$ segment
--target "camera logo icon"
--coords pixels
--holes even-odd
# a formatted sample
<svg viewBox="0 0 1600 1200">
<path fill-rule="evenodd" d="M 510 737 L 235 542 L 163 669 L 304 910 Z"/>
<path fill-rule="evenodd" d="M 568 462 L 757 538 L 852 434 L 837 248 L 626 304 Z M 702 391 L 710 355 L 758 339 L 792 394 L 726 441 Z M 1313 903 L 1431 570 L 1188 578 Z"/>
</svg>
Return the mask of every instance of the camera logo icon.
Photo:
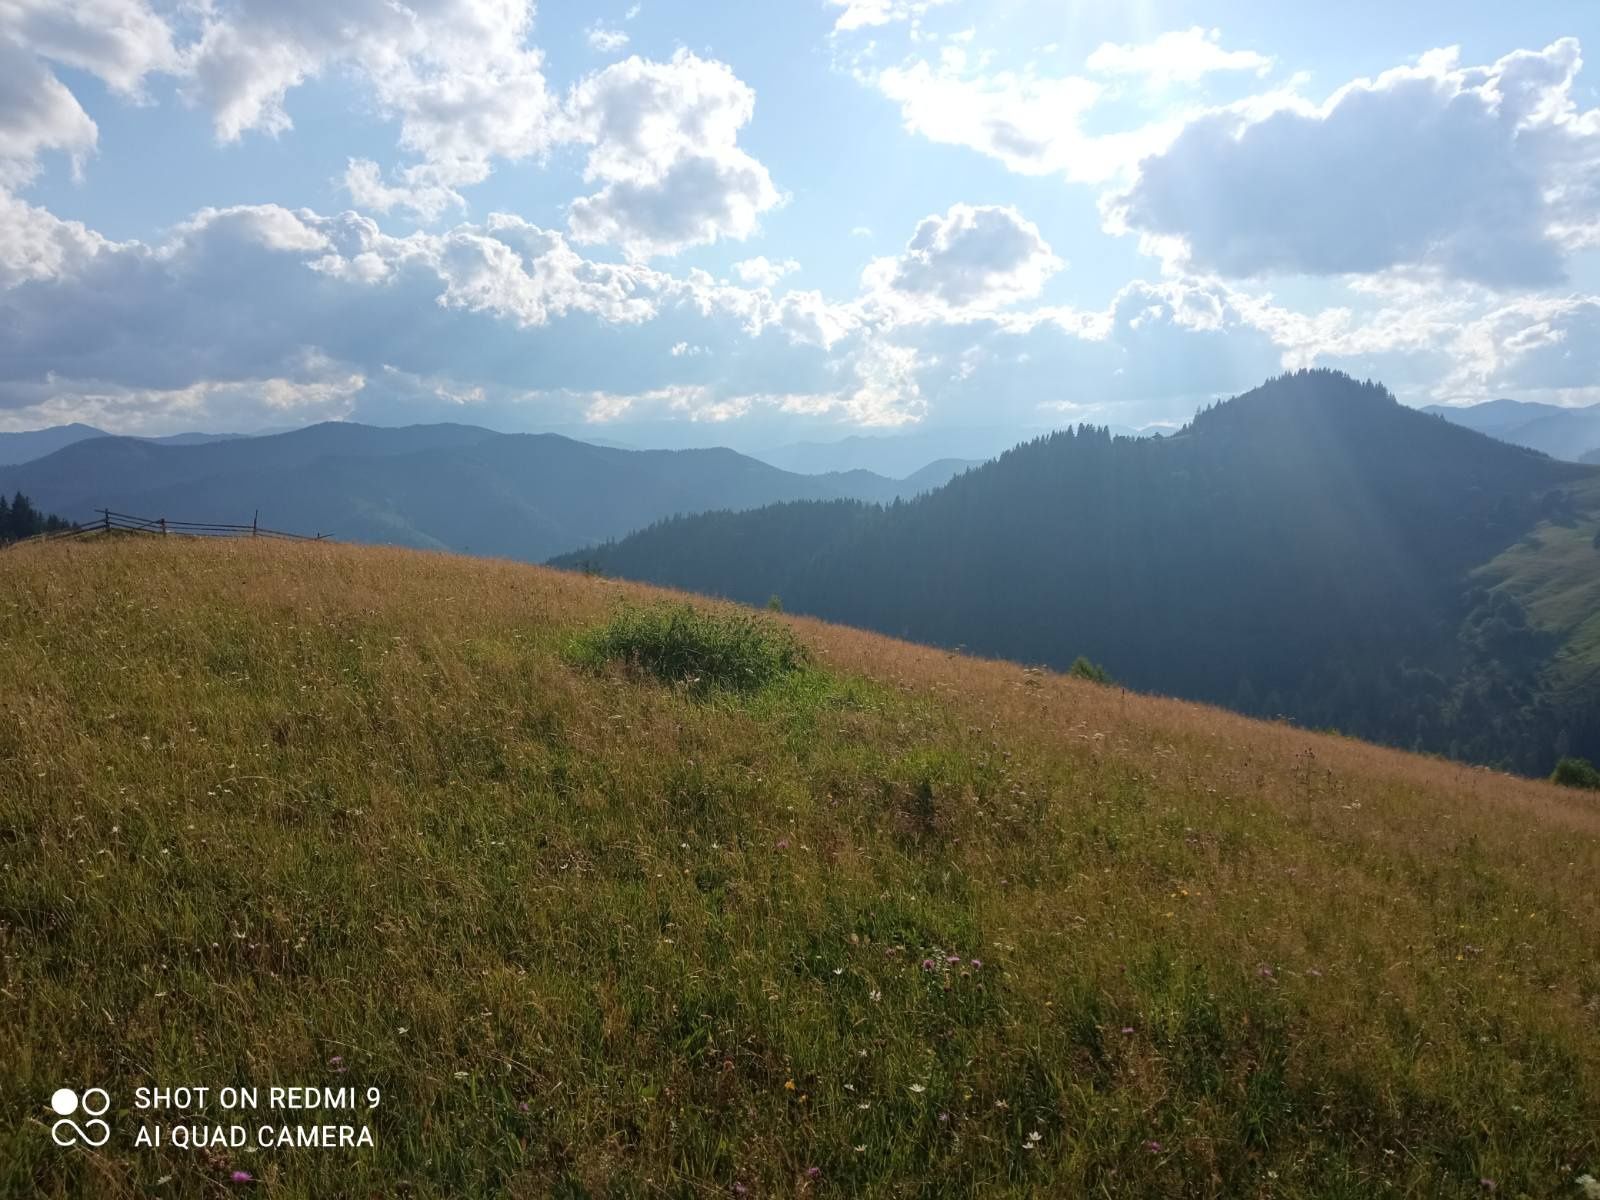
<svg viewBox="0 0 1600 1200">
<path fill-rule="evenodd" d="M 59 1118 L 51 1127 L 52 1140 L 59 1146 L 70 1147 L 80 1142 L 92 1148 L 101 1147 L 110 1139 L 110 1128 L 107 1122 L 99 1118 L 108 1111 L 111 1103 L 108 1093 L 101 1088 L 88 1088 L 81 1097 L 70 1088 L 62 1087 L 52 1094 L 50 1105 Z M 80 1125 L 73 1117 L 81 1110 L 87 1119 Z"/>
</svg>

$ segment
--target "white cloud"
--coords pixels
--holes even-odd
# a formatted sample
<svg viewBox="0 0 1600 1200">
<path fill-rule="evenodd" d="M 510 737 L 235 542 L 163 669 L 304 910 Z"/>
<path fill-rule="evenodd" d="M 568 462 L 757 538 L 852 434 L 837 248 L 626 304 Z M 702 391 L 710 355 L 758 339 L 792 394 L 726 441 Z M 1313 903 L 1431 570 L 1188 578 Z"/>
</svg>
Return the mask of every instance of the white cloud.
<svg viewBox="0 0 1600 1200">
<path fill-rule="evenodd" d="M 591 49 L 601 54 L 610 54 L 625 48 L 629 42 L 629 35 L 624 31 L 606 27 L 599 21 L 585 29 L 586 40 Z"/>
<path fill-rule="evenodd" d="M 1063 267 L 1036 226 L 1011 207 L 956 205 L 943 214 L 924 218 L 899 258 L 875 260 L 865 271 L 866 286 L 902 319 L 992 310 L 1038 295 L 1050 277 Z"/>
<path fill-rule="evenodd" d="M 963 55 L 946 55 L 937 68 L 921 60 L 861 77 L 899 105 L 906 129 L 936 142 L 964 146 L 999 160 L 1010 170 L 1027 175 L 1061 174 L 1076 182 L 1106 182 L 1131 168 L 1140 158 L 1166 144 L 1183 124 L 1177 117 L 1146 126 L 1100 134 L 1085 131 L 1085 117 L 1104 95 L 1102 83 L 1078 76 L 1045 76 L 1032 71 L 984 74 L 968 71 Z"/>
<path fill-rule="evenodd" d="M 1088 70 L 1097 74 L 1142 76 L 1157 87 L 1178 83 L 1193 84 L 1212 72 L 1247 71 L 1264 76 L 1275 62 L 1271 57 L 1251 51 L 1229 51 L 1222 48 L 1220 30 L 1196 26 L 1187 30 L 1162 33 L 1151 42 L 1140 44 L 1103 44 L 1090 55 L 1086 63 Z"/>
<path fill-rule="evenodd" d="M 1564 278 L 1563 255 L 1575 246 L 1600 242 L 1600 110 L 1578 111 L 1571 92 L 1581 60 L 1577 41 L 1565 38 L 1539 52 L 1519 51 L 1487 67 L 1461 68 L 1454 50 L 1427 54 L 1417 64 L 1345 86 L 1319 107 L 1301 104 L 1266 113 L 1218 112 L 1191 123 L 1165 150 L 1141 163 L 1137 180 L 1112 206 L 1113 222 L 1148 235 L 1179 240 L 1189 265 L 1235 277 L 1281 274 L 1369 274 L 1402 267 L 1495 286 L 1546 285 Z"/>
<path fill-rule="evenodd" d="M 47 280 L 78 272 L 95 255 L 114 245 L 78 222 L 62 221 L 44 209 L 30 205 L 0 188 L 0 293 L 25 282 Z"/>
<path fill-rule="evenodd" d="M 836 32 L 845 32 L 906 21 L 915 21 L 932 9 L 952 2 L 952 0 L 826 0 L 828 6 L 844 10 L 837 17 L 834 28 Z"/>
<path fill-rule="evenodd" d="M 747 286 L 772 288 L 784 277 L 800 269 L 800 263 L 792 258 L 778 262 L 769 261 L 764 255 L 734 263 L 733 269 L 736 276 Z"/>
<path fill-rule="evenodd" d="M 422 159 L 424 178 L 404 178 L 398 189 L 416 194 L 426 214 L 441 209 L 437 192 L 482 182 L 495 159 L 520 160 L 544 151 L 551 142 L 552 103 L 543 77 L 541 52 L 526 43 L 534 15 L 531 0 L 347 0 L 334 4 L 286 4 L 278 0 L 236 0 L 204 6 L 205 24 L 198 42 L 184 51 L 187 93 L 211 110 L 218 139 L 229 143 L 254 130 L 277 136 L 293 127 L 284 102 L 289 91 L 335 68 L 346 69 L 365 82 L 381 112 L 400 122 L 400 147 Z M 346 182 L 370 189 L 374 173 L 363 168 Z M 405 196 L 396 191 L 390 203 L 405 203 Z"/>
<path fill-rule="evenodd" d="M 169 26 L 144 0 L 25 0 L 0 0 L 0 38 L 28 48 L 36 55 L 67 66 L 95 74 L 117 92 L 138 97 L 145 76 L 153 72 L 176 70 L 178 61 Z"/>
<path fill-rule="evenodd" d="M 575 87 L 567 107 L 570 136 L 592 146 L 583 177 L 602 186 L 599 191 L 572 203 L 568 223 L 579 243 L 607 242 L 638 258 L 671 253 L 724 238 L 743 239 L 756 231 L 759 215 L 779 203 L 780 196 L 765 167 L 738 146 L 738 133 L 753 117 L 755 93 L 724 64 L 702 59 L 681 49 L 666 63 L 631 57 L 587 77 Z"/>
<path fill-rule="evenodd" d="M 13 44 L 0 39 L 0 188 L 18 186 L 29 182 L 37 172 L 40 153 L 57 150 L 70 156 L 76 170 L 97 145 L 98 128 L 73 96 L 44 63 Z"/>
</svg>

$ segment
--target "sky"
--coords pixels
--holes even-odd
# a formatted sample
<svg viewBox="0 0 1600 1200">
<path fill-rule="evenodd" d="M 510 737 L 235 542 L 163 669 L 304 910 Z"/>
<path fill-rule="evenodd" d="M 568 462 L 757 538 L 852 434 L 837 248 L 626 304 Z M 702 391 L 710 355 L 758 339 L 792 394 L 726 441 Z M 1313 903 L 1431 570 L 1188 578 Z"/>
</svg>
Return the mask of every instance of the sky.
<svg viewBox="0 0 1600 1200">
<path fill-rule="evenodd" d="M 257 431 L 326 420 L 467 422 L 511 431 L 553 429 L 630 444 L 764 446 L 861 434 L 1182 424 L 1200 406 L 1300 366 L 1331 366 L 1386 383 L 1406 404 L 1469 403 L 1501 396 L 1569 405 L 1600 402 L 1600 65 L 1600 7 L 1588 0 L 1503 5 L 1359 0 L 1338 6 L 1126 0 L 761 0 L 0 0 L 0 430 L 85 421 L 116 432 Z"/>
</svg>

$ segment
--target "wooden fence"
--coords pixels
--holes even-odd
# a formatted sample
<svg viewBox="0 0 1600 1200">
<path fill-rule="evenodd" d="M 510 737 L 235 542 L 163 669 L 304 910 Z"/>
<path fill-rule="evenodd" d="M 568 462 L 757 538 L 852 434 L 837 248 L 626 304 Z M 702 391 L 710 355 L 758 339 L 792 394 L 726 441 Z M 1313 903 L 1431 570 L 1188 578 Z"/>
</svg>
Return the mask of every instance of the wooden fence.
<svg viewBox="0 0 1600 1200">
<path fill-rule="evenodd" d="M 262 527 L 259 523 L 259 511 L 249 525 L 174 520 L 164 517 L 147 519 L 102 508 L 98 520 L 77 525 L 70 529 L 43 533 L 10 544 L 21 545 L 26 543 L 108 535 L 115 533 L 129 534 L 269 538 L 306 541 L 328 540 L 325 534 L 308 535 L 291 533 Z"/>
</svg>

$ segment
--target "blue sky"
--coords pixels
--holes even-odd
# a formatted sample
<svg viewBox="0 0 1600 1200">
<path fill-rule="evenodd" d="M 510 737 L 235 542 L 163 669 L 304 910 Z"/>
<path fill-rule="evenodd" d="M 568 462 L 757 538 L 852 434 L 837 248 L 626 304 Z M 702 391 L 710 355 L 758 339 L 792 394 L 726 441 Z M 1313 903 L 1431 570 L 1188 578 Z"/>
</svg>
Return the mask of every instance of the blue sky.
<svg viewBox="0 0 1600 1200">
<path fill-rule="evenodd" d="M 1327 364 L 1386 381 L 1407 403 L 1463 403 L 1503 395 L 1567 404 L 1600 402 L 1600 74 L 1582 60 L 1600 39 L 1593 3 L 1502 5 L 1355 3 L 1324 11 L 1274 3 L 1082 3 L 1051 0 L 805 0 L 534 4 L 505 0 L 0 0 L 0 429 L 84 420 L 125 432 L 282 427 L 322 419 L 471 421 L 507 429 L 556 428 L 637 443 L 767 445 L 794 439 L 971 427 L 1021 434 L 1078 420 L 1134 426 L 1183 421 L 1198 405 L 1296 365 Z"/>
</svg>

